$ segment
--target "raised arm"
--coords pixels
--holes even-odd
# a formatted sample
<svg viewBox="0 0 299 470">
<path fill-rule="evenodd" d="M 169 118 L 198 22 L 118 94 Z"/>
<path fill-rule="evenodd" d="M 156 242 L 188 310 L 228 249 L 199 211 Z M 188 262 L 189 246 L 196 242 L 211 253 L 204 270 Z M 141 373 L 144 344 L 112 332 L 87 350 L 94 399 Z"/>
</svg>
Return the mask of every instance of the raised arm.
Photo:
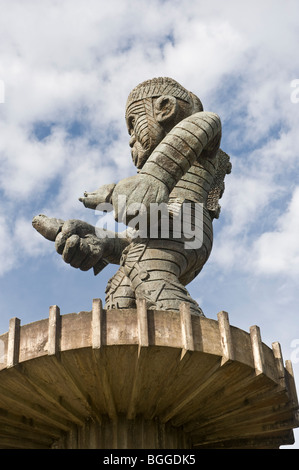
<svg viewBox="0 0 299 470">
<path fill-rule="evenodd" d="M 74 219 L 65 222 L 62 219 L 50 218 L 44 215 L 40 215 L 33 218 L 32 225 L 42 235 L 49 240 L 55 242 L 56 251 L 60 254 L 65 262 L 76 268 L 86 271 L 92 268 L 96 276 L 108 263 L 119 264 L 122 253 L 124 249 L 131 241 L 129 237 L 123 232 L 119 234 L 101 228 L 95 227 L 83 221 Z"/>
<path fill-rule="evenodd" d="M 142 204 L 145 209 L 149 208 L 151 203 L 158 203 L 167 202 L 171 191 L 182 177 L 190 168 L 196 160 L 203 159 L 207 157 L 211 158 L 216 156 L 220 144 L 221 136 L 221 123 L 220 118 L 216 114 L 209 112 L 200 112 L 187 117 L 176 125 L 172 129 L 157 146 L 145 163 L 137 175 L 121 180 L 115 187 L 112 193 L 112 201 L 115 213 L 116 220 L 119 220 L 127 224 L 131 216 L 119 208 L 119 201 L 125 197 L 128 210 L 132 205 L 137 203 Z"/>
<path fill-rule="evenodd" d="M 210 158 L 216 155 L 220 145 L 221 135 L 221 121 L 217 114 L 210 112 L 199 112 L 188 117 L 177 124 L 166 136 L 153 152 L 140 171 L 139 175 L 147 175 L 154 178 L 165 185 L 170 193 L 177 183 L 196 161 L 204 158 L 208 155 Z"/>
</svg>

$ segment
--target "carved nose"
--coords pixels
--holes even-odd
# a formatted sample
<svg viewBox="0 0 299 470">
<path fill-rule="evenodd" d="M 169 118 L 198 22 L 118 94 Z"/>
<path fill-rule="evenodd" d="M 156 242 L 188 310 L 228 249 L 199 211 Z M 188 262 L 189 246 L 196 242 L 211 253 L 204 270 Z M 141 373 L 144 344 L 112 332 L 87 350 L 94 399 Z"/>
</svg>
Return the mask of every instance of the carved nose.
<svg viewBox="0 0 299 470">
<path fill-rule="evenodd" d="M 136 139 L 134 135 L 132 135 L 131 140 L 130 138 L 129 143 L 130 147 L 133 147 L 136 141 Z"/>
</svg>

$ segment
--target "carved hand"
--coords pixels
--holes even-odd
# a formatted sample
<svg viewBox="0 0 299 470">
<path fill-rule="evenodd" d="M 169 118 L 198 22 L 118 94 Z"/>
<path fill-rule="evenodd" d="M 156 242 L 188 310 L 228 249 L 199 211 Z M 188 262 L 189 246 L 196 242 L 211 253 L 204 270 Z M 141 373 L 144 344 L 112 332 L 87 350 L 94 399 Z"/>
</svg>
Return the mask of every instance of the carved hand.
<svg viewBox="0 0 299 470">
<path fill-rule="evenodd" d="M 68 220 L 63 224 L 61 231 L 57 236 L 55 240 L 55 247 L 57 252 L 62 255 L 63 260 L 75 268 L 79 268 L 83 271 L 87 271 L 93 267 L 102 259 L 105 248 L 105 242 L 106 238 L 99 238 L 95 233 L 95 228 L 88 223 L 78 220 Z"/>
<path fill-rule="evenodd" d="M 55 242 L 56 251 L 61 254 L 64 261 L 74 267 L 86 271 L 94 267 L 94 273 L 97 274 L 109 263 L 103 258 L 103 254 L 107 251 L 107 247 L 109 239 L 105 237 L 104 229 L 101 238 L 97 228 L 97 235 L 95 232 L 96 228 L 85 222 L 78 220 L 69 220 L 65 222 L 61 219 L 49 218 L 44 215 L 35 216 L 32 222 L 34 228 L 46 238 Z"/>
<path fill-rule="evenodd" d="M 108 211 L 109 205 L 110 202 L 111 204 L 111 197 L 116 184 L 113 183 L 111 184 L 107 184 L 102 186 L 95 191 L 91 192 L 84 192 L 84 197 L 79 198 L 79 201 L 83 203 L 85 207 L 93 209 L 96 209 L 99 204 L 103 204 L 107 203 L 107 207 L 104 209 Z M 111 205 L 111 209 L 112 211 L 112 207 Z"/>
<path fill-rule="evenodd" d="M 139 174 L 123 179 L 116 185 L 112 195 L 112 201 L 115 214 L 115 219 L 126 224 L 136 215 L 136 211 L 140 210 L 140 204 L 143 204 L 143 209 L 148 210 L 151 203 L 158 203 L 167 202 L 169 197 L 169 192 L 167 186 L 156 178 L 149 175 Z"/>
</svg>

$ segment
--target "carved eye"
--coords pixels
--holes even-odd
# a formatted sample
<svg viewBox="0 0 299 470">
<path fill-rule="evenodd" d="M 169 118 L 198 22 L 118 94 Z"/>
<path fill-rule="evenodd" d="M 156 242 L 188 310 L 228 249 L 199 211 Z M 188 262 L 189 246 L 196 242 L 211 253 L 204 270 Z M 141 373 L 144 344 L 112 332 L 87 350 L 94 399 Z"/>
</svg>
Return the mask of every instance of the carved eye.
<svg viewBox="0 0 299 470">
<path fill-rule="evenodd" d="M 130 129 L 134 129 L 135 124 L 136 120 L 134 116 L 130 118 Z"/>
<path fill-rule="evenodd" d="M 131 134 L 133 133 L 136 121 L 136 117 L 133 115 L 132 115 L 128 117 L 127 123 L 129 135 L 133 135 Z"/>
</svg>

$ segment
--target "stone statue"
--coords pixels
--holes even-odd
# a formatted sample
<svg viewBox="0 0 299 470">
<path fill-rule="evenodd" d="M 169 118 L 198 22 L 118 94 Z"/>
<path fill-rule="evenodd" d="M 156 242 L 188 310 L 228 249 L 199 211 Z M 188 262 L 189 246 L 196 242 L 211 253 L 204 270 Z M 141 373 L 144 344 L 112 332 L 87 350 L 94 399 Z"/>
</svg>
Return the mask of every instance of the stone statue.
<svg viewBox="0 0 299 470">
<path fill-rule="evenodd" d="M 64 221 L 40 215 L 33 218 L 33 225 L 44 237 L 55 242 L 56 250 L 68 264 L 84 271 L 93 268 L 96 275 L 109 263 L 120 265 L 115 275 L 109 280 L 106 290 L 106 309 L 136 308 L 136 299 L 145 298 L 148 309 L 177 311 L 181 302 L 189 302 L 192 314 L 204 315 L 202 310 L 184 287 L 193 280 L 201 270 L 209 257 L 212 247 L 213 235 L 212 220 L 219 217 L 220 207 L 218 202 L 224 192 L 224 178 L 231 170 L 230 157 L 219 148 L 221 137 L 221 121 L 216 114 L 203 111 L 201 100 L 174 80 L 166 77 L 148 80 L 140 84 L 131 91 L 126 104 L 126 122 L 130 138 L 129 143 L 134 164 L 137 168 L 137 174 L 119 182 L 102 186 L 94 192 L 86 192 L 80 200 L 85 207 L 93 209 L 109 206 L 113 209 L 115 220 L 123 222 L 129 227 L 124 233 L 113 233 L 79 220 Z M 152 206 L 167 209 L 167 217 L 159 210 L 159 217 L 152 223 L 151 210 Z M 184 221 L 184 209 L 188 213 L 190 224 L 186 233 Z M 137 213 L 144 218 L 137 218 L 140 224 L 132 225 Z M 167 232 L 161 226 L 168 216 Z M 190 243 L 191 236 L 197 238 L 198 243 Z M 140 227 L 142 219 L 146 228 Z M 157 230 L 152 234 L 154 225 Z"/>
</svg>

